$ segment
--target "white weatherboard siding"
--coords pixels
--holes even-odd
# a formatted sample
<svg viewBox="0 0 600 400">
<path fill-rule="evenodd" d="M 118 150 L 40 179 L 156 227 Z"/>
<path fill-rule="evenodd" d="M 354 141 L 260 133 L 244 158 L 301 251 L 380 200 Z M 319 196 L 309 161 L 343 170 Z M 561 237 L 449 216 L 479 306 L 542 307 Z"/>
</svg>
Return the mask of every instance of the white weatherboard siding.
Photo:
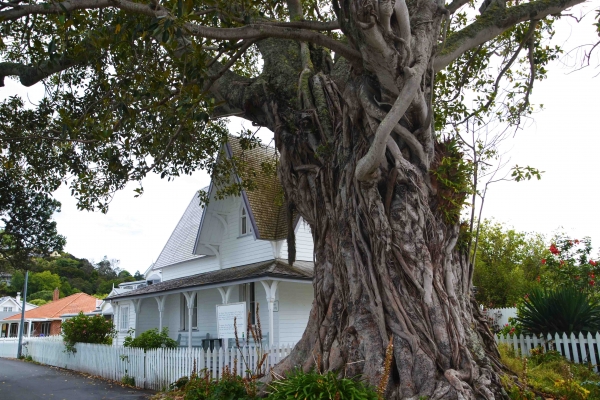
<svg viewBox="0 0 600 400">
<path fill-rule="evenodd" d="M 309 261 L 313 261 L 314 248 L 312 234 L 309 225 L 301 218 L 296 226 L 295 231 L 296 257 L 296 260 Z M 287 261 L 288 253 L 287 241 L 284 240 L 281 251 L 281 258 Z"/>
<path fill-rule="evenodd" d="M 263 286 L 260 282 L 255 282 L 255 299 L 259 306 L 259 315 L 261 324 L 261 328 L 265 340 L 265 344 L 267 344 L 267 337 L 266 333 L 268 332 L 270 338 L 269 317 L 268 304 L 266 298 L 266 294 L 265 290 Z M 277 340 L 278 322 L 278 318 L 277 313 L 274 313 L 274 319 L 275 341 Z"/>
<path fill-rule="evenodd" d="M 239 210 L 241 206 L 241 197 L 237 197 L 227 217 L 228 228 L 221 241 L 220 248 L 222 268 L 227 268 L 255 263 L 269 260 L 273 258 L 273 254 L 271 245 L 269 241 L 261 240 L 255 240 L 252 232 L 240 237 L 240 217 Z"/>
<path fill-rule="evenodd" d="M 279 317 L 279 343 L 283 344 L 299 342 L 306 328 L 313 300 L 313 285 L 308 283 L 304 284 L 296 283 L 280 282 L 278 287 L 279 297 L 279 312 L 277 313 Z"/>
<path fill-rule="evenodd" d="M 150 329 L 159 328 L 159 319 L 158 304 L 154 298 L 146 298 L 141 300 L 140 314 L 137 317 L 136 336 Z"/>
<path fill-rule="evenodd" d="M 202 240 L 206 235 L 211 244 L 218 247 L 220 254 L 220 260 L 215 256 L 207 256 L 160 268 L 162 272 L 162 280 L 164 281 L 207 272 L 265 261 L 273 259 L 273 250 L 270 242 L 265 240 L 255 240 L 253 233 L 242 236 L 239 235 L 240 223 L 239 209 L 241 205 L 241 197 L 227 200 L 215 200 L 209 204 L 205 218 Z M 310 244 L 310 258 L 304 255 L 306 251 L 302 250 L 302 260 L 312 260 L 312 238 L 310 230 L 306 227 Z M 227 230 L 222 229 L 222 223 L 214 216 L 216 212 L 227 221 Z M 299 241 L 301 249 L 307 249 L 305 233 Z M 215 235 L 212 231 L 216 231 L 220 234 Z M 209 234 L 203 234 L 206 230 Z"/>
<path fill-rule="evenodd" d="M 132 301 L 127 300 L 123 300 L 118 302 L 118 307 L 116 307 L 116 313 L 113 320 L 117 333 L 116 337 L 114 339 L 114 345 L 122 345 L 124 340 L 127 335 L 128 328 L 135 328 L 136 324 L 136 320 L 135 309 Z M 124 312 L 125 308 L 128 308 L 128 316 L 129 316 L 126 329 L 121 327 L 122 316 Z M 114 304 L 112 309 L 115 309 Z"/>
<path fill-rule="evenodd" d="M 222 303 L 221 295 L 217 289 L 213 288 L 197 292 L 199 296 L 198 301 L 198 332 L 204 337 L 208 332 L 211 338 L 217 338 L 216 307 L 216 305 Z M 234 287 L 230 296 L 231 302 L 235 302 L 234 299 L 237 299 L 237 292 Z"/>
<path fill-rule="evenodd" d="M 272 339 L 272 343 L 292 344 L 297 342 L 301 337 L 305 329 L 312 303 L 313 289 L 310 283 L 279 282 L 276 298 L 278 302 L 279 310 L 273 313 L 273 328 L 269 328 L 269 313 L 265 290 L 261 282 L 255 282 L 255 300 L 259 304 L 261 328 L 264 335 L 264 342 L 267 343 L 267 339 Z M 120 329 L 121 314 L 124 307 L 129 307 L 129 323 L 131 327 L 136 329 L 136 336 L 150 329 L 159 327 L 158 305 L 153 298 L 142 299 L 139 316 L 135 315 L 133 301 L 120 301 L 115 318 L 118 334 L 115 344 L 122 345 L 124 339 L 127 335 L 127 329 Z M 216 288 L 197 291 L 198 301 L 198 328 L 195 334 L 204 337 L 209 334 L 211 338 L 217 338 L 216 306 L 222 304 L 222 296 Z M 188 332 L 181 330 L 181 318 L 182 312 L 181 293 L 167 294 L 163 316 L 163 327 L 168 327 L 170 337 L 176 340 L 180 334 L 184 335 Z M 233 285 L 230 293 L 229 302 L 235 303 L 240 301 L 240 285 Z M 184 303 L 183 313 L 188 311 Z"/>
<path fill-rule="evenodd" d="M 187 276 L 208 272 L 219 269 L 217 258 L 214 256 L 204 256 L 206 257 L 199 258 L 185 262 L 162 268 L 162 280 L 165 281 L 180 278 Z"/>
<path fill-rule="evenodd" d="M 181 324 L 180 309 L 180 296 L 182 296 L 179 293 L 175 294 L 171 294 L 167 295 L 165 302 L 165 306 L 163 314 L 163 327 L 169 327 L 169 335 L 172 339 L 177 340 Z"/>
</svg>

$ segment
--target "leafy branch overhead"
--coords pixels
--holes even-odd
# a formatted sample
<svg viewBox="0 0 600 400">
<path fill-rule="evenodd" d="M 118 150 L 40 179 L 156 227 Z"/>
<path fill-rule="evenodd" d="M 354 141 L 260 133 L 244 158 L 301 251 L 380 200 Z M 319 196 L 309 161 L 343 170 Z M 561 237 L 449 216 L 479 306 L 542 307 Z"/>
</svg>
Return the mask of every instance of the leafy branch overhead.
<svg viewBox="0 0 600 400">
<path fill-rule="evenodd" d="M 0 5 L 1 36 L 0 41 L 0 86 L 6 77 L 19 79 L 23 85 L 29 86 L 43 80 L 47 91 L 46 97 L 32 110 L 17 98 L 11 98 L 0 105 L 0 140 L 14 161 L 31 165 L 34 169 L 26 178 L 37 184 L 46 184 L 49 190 L 71 176 L 71 188 L 81 208 L 107 210 L 110 196 L 130 181 L 140 181 L 151 171 L 166 177 L 174 177 L 200 169 L 212 170 L 218 148 L 225 136 L 223 123 L 208 116 L 249 114 L 253 100 L 265 93 L 265 86 L 285 66 L 269 69 L 266 48 L 257 42 L 269 38 L 281 38 L 308 42 L 312 52 L 324 48 L 360 69 L 362 64 L 360 50 L 349 36 L 337 2 L 309 1 L 304 3 L 305 15 L 291 18 L 289 9 L 279 2 L 261 1 L 206 1 L 176 0 L 153 2 L 68 0 L 60 2 L 5 2 Z M 543 38 L 552 34 L 552 19 L 545 18 L 579 2 L 575 0 L 539 0 L 520 4 L 507 3 L 507 8 L 491 7 L 477 18 L 467 17 L 467 2 L 456 1 L 447 6 L 444 37 L 440 37 L 438 45 L 435 125 L 438 130 L 471 114 L 461 100 L 466 87 L 488 94 L 480 99 L 481 108 L 474 111 L 478 117 L 490 114 L 497 98 L 498 85 L 493 83 L 489 60 L 499 53 L 509 67 L 504 73 L 514 83 L 513 96 L 526 96 L 521 106 L 506 107 L 506 118 L 513 121 L 529 109 L 530 79 L 545 77 L 544 65 L 556 56 L 557 49 L 543 47 Z M 541 20 L 530 40 L 524 37 L 529 19 Z M 533 52 L 535 68 L 529 71 L 528 60 L 516 57 L 528 48 Z M 516 58 L 519 69 L 509 68 Z"/>
</svg>

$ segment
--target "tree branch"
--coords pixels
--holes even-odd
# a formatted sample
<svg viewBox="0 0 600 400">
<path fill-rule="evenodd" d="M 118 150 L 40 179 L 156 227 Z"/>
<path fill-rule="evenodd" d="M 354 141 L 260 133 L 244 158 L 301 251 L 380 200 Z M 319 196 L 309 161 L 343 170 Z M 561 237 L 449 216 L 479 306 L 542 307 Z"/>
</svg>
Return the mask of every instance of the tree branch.
<svg viewBox="0 0 600 400">
<path fill-rule="evenodd" d="M 485 105 L 478 110 L 474 111 L 467 116 L 460 122 L 457 124 L 461 124 L 465 122 L 475 115 L 480 110 L 487 110 L 493 102 L 498 92 L 500 81 L 516 60 L 524 46 L 527 44 L 531 48 L 530 42 L 534 37 L 535 30 L 539 21 L 537 20 L 532 20 L 528 29 L 524 37 L 510 59 L 497 76 L 494 84 L 492 93 L 489 96 L 489 98 Z M 532 89 L 535 72 L 534 71 L 534 67 L 531 68 L 531 77 L 529 81 L 528 92 Z M 528 99 L 529 95 L 528 93 L 526 102 L 528 105 Z"/>
<path fill-rule="evenodd" d="M 439 71 L 456 59 L 469 50 L 494 38 L 518 23 L 534 19 L 538 20 L 554 14 L 558 14 L 565 9 L 584 2 L 586 0 L 538 0 L 531 2 L 504 9 L 500 7 L 493 7 L 489 9 L 476 19 L 476 21 L 459 31 L 454 33 L 447 38 L 445 47 L 437 57 L 434 65 L 435 71 Z"/>
<path fill-rule="evenodd" d="M 57 59 L 45 61 L 36 67 L 19 63 L 7 62 L 0 63 L 0 87 L 4 87 L 4 78 L 7 76 L 17 76 L 22 84 L 28 87 L 53 74 L 67 69 L 81 62 L 81 61 L 64 55 Z"/>
<path fill-rule="evenodd" d="M 332 38 L 318 32 L 307 30 L 316 26 L 314 22 L 301 21 L 295 22 L 272 24 L 253 23 L 239 28 L 217 28 L 204 26 L 192 23 L 185 23 L 184 28 L 192 35 L 209 39 L 222 40 L 261 39 L 269 37 L 304 41 L 313 43 L 330 49 L 352 62 L 356 62 L 362 59 L 359 52 Z M 27 15 L 36 14 L 66 14 L 76 10 L 85 9 L 93 9 L 113 7 L 132 13 L 156 17 L 173 17 L 165 8 L 160 7 L 156 8 L 152 5 L 125 0 L 67 0 L 57 4 L 31 5 L 0 12 L 0 21 L 13 21 Z M 334 30 L 331 25 L 317 24 L 321 27 L 326 26 Z"/>
<path fill-rule="evenodd" d="M 446 8 L 450 14 L 453 14 L 454 13 L 463 6 L 470 2 L 468 1 L 470 0 L 455 0 L 450 4 L 446 7 Z"/>
<path fill-rule="evenodd" d="M 358 181 L 366 181 L 373 178 L 373 174 L 377 169 L 386 150 L 389 136 L 392 131 L 411 104 L 414 97 L 419 87 L 424 70 L 424 66 L 417 64 L 413 70 L 406 69 L 405 73 L 408 77 L 400 93 L 389 112 L 381 122 L 375 133 L 375 137 L 366 155 L 361 158 L 357 163 L 355 171 L 355 176 Z"/>
</svg>

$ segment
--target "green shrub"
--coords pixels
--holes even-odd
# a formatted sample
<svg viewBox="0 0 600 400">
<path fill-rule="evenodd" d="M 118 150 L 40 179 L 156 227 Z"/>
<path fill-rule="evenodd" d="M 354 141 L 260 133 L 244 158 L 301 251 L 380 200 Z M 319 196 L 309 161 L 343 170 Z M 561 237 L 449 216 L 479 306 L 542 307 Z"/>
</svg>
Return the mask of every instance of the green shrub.
<svg viewBox="0 0 600 400">
<path fill-rule="evenodd" d="M 284 379 L 273 381 L 270 385 L 268 400 L 285 400 L 290 399 L 301 400 L 324 399 L 335 399 L 344 400 L 348 399 L 361 400 L 377 400 L 378 396 L 375 389 L 364 383 L 358 380 L 347 378 L 338 378 L 334 372 L 329 372 L 325 374 L 321 374 L 313 370 L 307 373 L 297 369 L 290 374 Z"/>
<path fill-rule="evenodd" d="M 44 300 L 48 302 L 53 300 L 53 291 L 51 290 L 43 290 L 32 294 L 28 296 L 28 301 L 31 302 L 31 300 L 35 300 L 37 299 Z"/>
<path fill-rule="evenodd" d="M 503 385 L 513 400 L 533 399 L 533 391 L 547 394 L 546 398 L 555 398 L 565 400 L 581 400 L 586 399 L 586 391 L 590 391 L 586 400 L 600 399 L 600 377 L 588 365 L 571 363 L 558 353 L 553 350 L 545 353 L 541 350 L 535 351 L 531 358 L 522 358 L 515 354 L 511 345 L 499 344 L 498 348 L 500 352 L 502 362 L 512 371 L 519 376 L 521 384 L 525 383 L 528 388 L 520 388 L 507 378 L 503 379 Z"/>
<path fill-rule="evenodd" d="M 135 386 L 135 378 L 131 376 L 129 376 L 126 372 L 125 375 L 122 377 L 121 382 L 122 383 L 125 385 L 131 386 Z"/>
<path fill-rule="evenodd" d="M 522 326 L 524 333 L 529 334 L 579 333 L 596 332 L 600 330 L 600 304 L 595 300 L 591 299 L 588 294 L 571 287 L 564 287 L 554 290 L 548 290 L 536 289 L 532 290 L 528 297 L 519 307 L 517 320 Z"/>
<path fill-rule="evenodd" d="M 247 394 L 247 386 L 243 378 L 231 373 L 226 368 L 220 380 L 211 380 L 207 370 L 204 370 L 201 376 L 192 376 L 183 388 L 184 394 L 184 400 L 251 400 L 256 398 L 256 396 Z M 178 386 L 178 381 L 172 385 Z"/>
<path fill-rule="evenodd" d="M 141 348 L 145 350 L 160 348 L 162 347 L 167 348 L 173 348 L 177 347 L 177 342 L 169 337 L 168 332 L 168 328 L 164 326 L 163 331 L 159 333 L 157 327 L 144 332 L 136 338 L 132 337 L 134 330 L 130 329 L 129 334 L 124 340 L 124 347 L 130 347 Z"/>
<path fill-rule="evenodd" d="M 27 301 L 31 304 L 33 304 L 37 306 L 41 306 L 46 304 L 50 302 L 47 301 L 42 299 L 32 299 L 34 300 Z"/>
<path fill-rule="evenodd" d="M 86 316 L 81 312 L 76 316 L 67 320 L 62 323 L 62 330 L 63 340 L 67 352 L 76 353 L 75 344 L 78 343 L 111 344 L 115 331 L 112 321 L 105 319 L 102 315 Z"/>
</svg>

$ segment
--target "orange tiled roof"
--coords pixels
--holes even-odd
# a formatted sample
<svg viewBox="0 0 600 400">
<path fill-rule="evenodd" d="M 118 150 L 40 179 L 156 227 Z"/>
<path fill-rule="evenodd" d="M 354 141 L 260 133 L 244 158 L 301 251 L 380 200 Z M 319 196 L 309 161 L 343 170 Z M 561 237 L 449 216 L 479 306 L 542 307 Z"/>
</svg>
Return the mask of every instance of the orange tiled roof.
<svg viewBox="0 0 600 400">
<path fill-rule="evenodd" d="M 85 293 L 78 293 L 73 295 L 57 300 L 25 312 L 25 319 L 35 319 L 39 318 L 54 319 L 59 319 L 62 314 L 75 314 L 81 311 L 88 313 L 96 310 L 96 298 Z M 4 320 L 17 320 L 21 318 L 21 313 L 7 318 Z"/>
</svg>

